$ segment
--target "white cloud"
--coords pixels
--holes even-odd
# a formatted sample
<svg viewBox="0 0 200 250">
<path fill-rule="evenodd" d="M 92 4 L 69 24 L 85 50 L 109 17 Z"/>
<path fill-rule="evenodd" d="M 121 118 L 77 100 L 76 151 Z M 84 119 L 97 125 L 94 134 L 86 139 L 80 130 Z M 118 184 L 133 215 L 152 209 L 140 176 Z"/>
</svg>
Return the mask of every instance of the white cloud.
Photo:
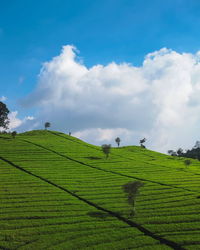
<svg viewBox="0 0 200 250">
<path fill-rule="evenodd" d="M 27 106 L 39 106 L 40 110 L 38 118 L 41 122 L 50 121 L 54 129 L 76 132 L 76 135 L 90 142 L 100 143 L 103 141 L 113 140 L 114 137 L 121 135 L 123 143 L 132 143 L 144 136 L 148 138 L 148 147 L 165 152 L 169 149 L 181 146 L 186 147 L 190 147 L 198 139 L 200 119 L 200 52 L 195 54 L 183 53 L 179 53 L 165 48 L 146 55 L 142 67 L 136 67 L 130 64 L 126 63 L 117 64 L 113 62 L 105 66 L 99 64 L 88 69 L 82 62 L 78 61 L 76 54 L 77 52 L 73 46 L 64 46 L 60 55 L 54 58 L 49 62 L 44 63 L 38 78 L 38 85 L 36 89 L 23 103 Z"/>
<path fill-rule="evenodd" d="M 22 128 L 23 127 L 28 127 L 33 126 L 34 129 L 34 124 L 32 122 L 30 123 L 29 121 L 32 121 L 36 119 L 32 116 L 28 116 L 22 119 L 21 119 L 17 117 L 18 115 L 18 111 L 13 111 L 11 112 L 10 112 L 8 116 L 9 122 L 9 130 L 13 131 L 14 130 L 20 128 L 21 128 L 20 131 Z"/>
<path fill-rule="evenodd" d="M 23 121 L 18 118 L 17 119 L 18 112 L 16 111 L 12 111 L 14 112 L 10 112 L 8 116 L 10 122 L 9 125 L 9 129 L 12 130 L 20 126 L 20 124 L 21 126 Z"/>
<path fill-rule="evenodd" d="M 1 98 L 0 96 L 0 101 L 3 102 L 7 100 L 7 97 L 3 96 Z"/>
<path fill-rule="evenodd" d="M 116 145 L 115 144 L 115 138 L 118 137 L 123 138 L 121 142 L 121 145 L 124 145 L 124 140 L 125 142 L 130 141 L 130 140 L 134 135 L 132 131 L 128 131 L 130 130 L 124 128 L 108 129 L 96 128 L 92 128 L 94 129 L 88 129 L 81 131 L 76 132 L 73 134 L 72 135 L 81 139 L 87 142 L 94 144 L 100 144 L 107 143 Z"/>
</svg>

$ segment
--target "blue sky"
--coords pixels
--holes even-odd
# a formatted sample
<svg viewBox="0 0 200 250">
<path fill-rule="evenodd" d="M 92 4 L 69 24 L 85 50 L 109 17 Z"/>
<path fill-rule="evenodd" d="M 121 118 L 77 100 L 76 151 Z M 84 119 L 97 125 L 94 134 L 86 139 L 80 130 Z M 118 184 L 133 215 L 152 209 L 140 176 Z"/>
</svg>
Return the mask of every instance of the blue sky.
<svg viewBox="0 0 200 250">
<path fill-rule="evenodd" d="M 143 64 L 144 58 L 147 54 L 159 50 L 164 47 L 171 49 L 179 53 L 185 52 L 195 54 L 200 48 L 200 1 L 196 0 L 168 0 L 164 1 L 158 0 L 103 0 L 99 1 L 95 0 L 46 0 L 42 1 L 22 0 L 13 0 L 9 1 L 1 1 L 0 12 L 0 96 L 7 96 L 6 102 L 9 108 L 14 111 L 18 110 L 18 116 L 21 120 L 25 116 L 31 115 L 36 116 L 40 108 L 35 105 L 30 106 L 22 105 L 22 100 L 35 91 L 38 80 L 38 75 L 41 69 L 43 62 L 51 61 L 53 57 L 58 56 L 63 45 L 74 45 L 80 51 L 78 60 L 82 59 L 85 66 L 89 68 L 99 64 L 103 65 L 107 65 L 112 62 L 119 64 L 123 62 L 129 63 L 138 67 Z"/>
</svg>

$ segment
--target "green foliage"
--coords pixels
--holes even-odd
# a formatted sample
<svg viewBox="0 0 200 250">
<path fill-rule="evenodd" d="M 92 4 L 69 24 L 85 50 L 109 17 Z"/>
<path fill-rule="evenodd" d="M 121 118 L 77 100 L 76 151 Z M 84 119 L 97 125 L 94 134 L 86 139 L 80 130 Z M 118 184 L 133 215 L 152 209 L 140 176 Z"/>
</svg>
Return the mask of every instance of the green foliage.
<svg viewBox="0 0 200 250">
<path fill-rule="evenodd" d="M 185 166 L 189 166 L 191 164 L 191 160 L 188 159 L 184 160 L 184 162 Z"/>
<path fill-rule="evenodd" d="M 106 156 L 107 159 L 109 155 L 111 150 L 111 145 L 109 144 L 103 144 L 101 147 L 103 152 Z"/>
<path fill-rule="evenodd" d="M 184 153 L 182 148 L 179 148 L 176 153 L 177 155 L 177 156 L 181 157 L 184 156 Z"/>
<path fill-rule="evenodd" d="M 44 127 L 45 125 L 45 129 L 49 128 L 51 125 L 51 123 L 49 122 L 45 122 Z"/>
<path fill-rule="evenodd" d="M 9 122 L 8 115 L 10 111 L 8 109 L 6 105 L 5 103 L 4 105 L 4 103 L 0 101 L 0 127 L 5 128 L 3 129 L 8 129 Z"/>
<path fill-rule="evenodd" d="M 195 159 L 200 160 L 200 141 L 196 141 L 196 142 L 193 148 L 191 149 L 186 150 L 186 152 L 184 152 L 182 148 L 179 148 L 176 152 L 172 150 L 168 150 L 168 152 L 171 156 L 175 156 L 184 157 L 191 158 Z"/>
<path fill-rule="evenodd" d="M 136 181 L 132 182 L 128 182 L 128 183 L 123 185 L 122 188 L 125 193 L 126 193 L 127 197 L 127 202 L 133 207 L 130 214 L 131 216 L 135 215 L 135 210 L 136 212 L 135 206 L 136 198 L 139 192 L 139 188 L 143 186 L 144 184 L 140 181 Z"/>
<path fill-rule="evenodd" d="M 117 142 L 118 147 L 119 147 L 121 140 L 118 136 L 115 140 L 116 144 Z"/>
<path fill-rule="evenodd" d="M 177 153 L 176 152 L 172 150 L 168 150 L 168 154 L 172 156 L 177 156 Z"/>
<path fill-rule="evenodd" d="M 17 134 L 16 130 L 15 132 L 14 130 L 11 134 L 13 138 L 15 138 Z"/>
</svg>

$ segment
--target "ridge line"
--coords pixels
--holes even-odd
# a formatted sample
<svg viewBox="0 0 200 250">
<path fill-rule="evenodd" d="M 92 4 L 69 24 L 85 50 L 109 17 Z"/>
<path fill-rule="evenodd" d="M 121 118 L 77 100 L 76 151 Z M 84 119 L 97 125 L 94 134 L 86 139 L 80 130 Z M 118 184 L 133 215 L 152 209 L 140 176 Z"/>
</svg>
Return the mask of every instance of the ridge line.
<svg viewBox="0 0 200 250">
<path fill-rule="evenodd" d="M 56 133 L 52 131 L 48 130 L 48 132 L 58 137 L 61 137 L 65 139 L 81 145 L 85 147 L 88 147 L 98 151 L 102 151 L 100 149 L 96 148 L 94 148 L 91 146 L 83 143 L 83 144 L 79 142 L 72 139 L 70 139 L 62 135 Z M 121 157 L 121 158 L 132 161 L 133 160 L 135 159 L 133 158 L 125 157 L 122 155 L 121 155 L 114 153 L 111 152 L 110 154 Z M 187 173 L 194 175 L 195 175 L 199 176 L 200 174 L 195 172 L 189 172 L 186 170 L 181 170 L 175 169 L 177 170 L 181 172 L 181 171 Z M 171 170 L 171 168 L 164 165 L 159 165 L 163 167 Z M 158 165 L 150 163 L 149 164 L 149 165 L 156 166 Z M 146 163 L 145 161 L 141 161 L 141 162 Z M 189 159 L 191 159 L 190 157 Z"/>
</svg>

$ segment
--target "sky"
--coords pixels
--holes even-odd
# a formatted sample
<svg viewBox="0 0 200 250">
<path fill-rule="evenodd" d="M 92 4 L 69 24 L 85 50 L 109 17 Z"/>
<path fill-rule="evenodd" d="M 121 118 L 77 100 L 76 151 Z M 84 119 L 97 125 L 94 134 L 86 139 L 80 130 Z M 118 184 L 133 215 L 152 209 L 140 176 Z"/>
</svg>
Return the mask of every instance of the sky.
<svg viewBox="0 0 200 250">
<path fill-rule="evenodd" d="M 10 111 L 10 130 L 21 132 L 34 129 L 43 129 L 46 121 L 51 122 L 51 129 L 67 133 L 71 131 L 73 135 L 93 144 L 100 145 L 104 143 L 115 145 L 114 139 L 119 136 L 121 140 L 121 145 L 138 145 L 141 138 L 147 137 L 146 146 L 150 149 L 166 153 L 168 149 L 191 148 L 199 138 L 200 110 L 199 94 L 200 90 L 200 2 L 196 0 L 168 0 L 164 1 L 156 0 L 55 0 L 34 1 L 30 0 L 11 0 L 9 1 L 0 1 L 0 100 L 6 104 Z"/>
</svg>

